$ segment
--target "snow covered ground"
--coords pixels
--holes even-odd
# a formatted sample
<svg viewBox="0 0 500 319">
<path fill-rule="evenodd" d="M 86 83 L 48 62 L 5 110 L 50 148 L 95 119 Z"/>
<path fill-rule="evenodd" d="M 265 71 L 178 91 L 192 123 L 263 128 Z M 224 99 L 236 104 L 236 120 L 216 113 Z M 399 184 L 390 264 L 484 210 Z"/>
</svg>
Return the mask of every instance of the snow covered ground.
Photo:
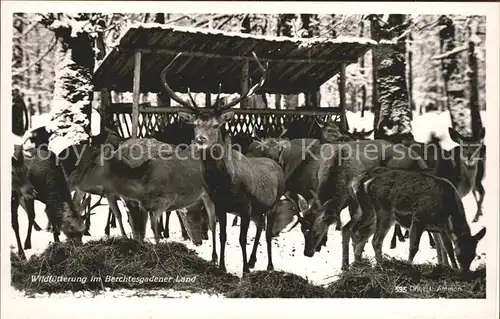
<svg viewBox="0 0 500 319">
<path fill-rule="evenodd" d="M 303 256 L 304 238 L 298 226 L 292 232 L 281 235 L 274 240 L 273 259 L 275 269 L 294 273 L 307 278 L 316 284 L 326 284 L 335 280 L 340 272 L 341 260 L 341 239 L 340 232 L 335 231 L 333 226 L 329 230 L 327 247 L 323 249 L 312 258 Z M 443 147 L 448 148 L 452 147 L 454 143 L 448 137 L 447 129 L 450 124 L 449 114 L 446 112 L 441 114 L 429 113 L 422 116 L 415 115 L 413 125 L 414 136 L 417 140 L 425 142 L 429 135 L 431 128 L 443 139 Z M 228 219 L 228 232 L 226 252 L 226 266 L 228 271 L 240 276 L 242 271 L 241 252 L 238 241 L 239 227 L 231 227 L 232 215 Z M 211 240 L 205 241 L 202 246 L 196 247 L 190 242 L 182 240 L 178 219 L 174 216 L 170 221 L 171 236 L 169 240 L 183 242 L 190 248 L 194 249 L 203 258 L 211 260 Z M 104 235 L 104 230 L 108 209 L 106 205 L 97 208 L 97 214 L 92 217 L 91 233 L 94 237 L 84 237 L 84 242 Z M 494 174 L 487 173 L 484 182 L 486 193 L 483 209 L 485 215 L 497 214 L 495 202 L 490 200 L 495 194 L 487 191 L 496 188 Z M 28 258 L 32 254 L 42 252 L 52 240 L 52 235 L 44 231 L 32 233 L 33 249 L 26 251 Z M 476 205 L 473 195 L 470 194 L 463 200 L 473 235 L 485 224 L 486 216 L 482 217 L 478 223 L 470 223 L 476 212 Z M 436 262 L 436 252 L 429 247 L 428 236 L 424 235 L 421 242 L 420 249 L 415 259 L 415 263 Z M 384 242 L 384 253 L 390 256 L 406 259 L 408 255 L 408 240 L 404 243 L 399 243 L 396 249 L 389 249 L 390 239 L 393 231 L 390 231 Z M 359 114 L 348 113 L 347 117 L 351 127 L 359 129 L 372 127 L 373 116 L 370 112 L 364 118 L 360 118 Z M 267 263 L 267 255 L 263 236 L 258 250 L 257 261 L 255 270 L 265 270 Z M 156 292 L 156 297 L 209 297 L 208 295 L 169 291 Z M 44 205 L 38 202 L 35 207 L 37 214 L 37 223 L 43 227 L 48 222 L 44 213 Z M 473 261 L 472 268 L 485 261 L 485 256 L 487 241 L 483 240 L 478 247 L 478 254 L 481 258 Z M 24 238 L 28 219 L 20 207 L 19 214 L 21 237 Z M 104 292 L 103 296 L 113 297 L 129 295 L 133 292 L 123 290 Z M 248 248 L 250 252 L 256 228 L 251 224 L 249 232 Z M 373 250 L 370 243 L 365 247 L 365 256 L 374 258 Z M 10 231 L 8 239 L 14 250 L 16 245 L 14 233 Z M 486 134 L 486 144 L 495 143 L 493 134 Z M 497 171 L 490 160 L 487 164 L 486 172 Z M 148 222 L 147 231 L 147 240 L 153 241 L 153 235 Z M 93 296 L 89 293 L 79 293 L 76 297 L 84 298 Z M 486 233 L 486 238 L 497 235 L 490 231 Z M 112 235 L 119 235 L 119 229 L 112 229 Z M 129 224 L 124 220 L 125 229 L 130 232 Z M 16 297 L 23 298 L 21 292 L 15 292 Z M 351 249 L 351 262 L 353 257 Z M 39 297 L 47 297 L 46 294 Z M 93 202 L 98 199 L 94 197 Z M 482 114 L 484 119 L 486 114 Z"/>
</svg>

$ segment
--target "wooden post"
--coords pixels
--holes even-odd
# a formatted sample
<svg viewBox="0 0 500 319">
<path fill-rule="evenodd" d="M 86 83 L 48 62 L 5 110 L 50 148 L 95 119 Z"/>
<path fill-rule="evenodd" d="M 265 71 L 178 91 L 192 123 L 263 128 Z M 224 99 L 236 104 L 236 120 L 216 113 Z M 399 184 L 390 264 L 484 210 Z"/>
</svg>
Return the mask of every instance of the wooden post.
<svg viewBox="0 0 500 319">
<path fill-rule="evenodd" d="M 99 112 L 101 117 L 100 126 L 102 132 L 104 128 L 111 123 L 112 114 L 108 114 L 108 108 L 111 103 L 111 95 L 108 89 L 104 88 L 100 90 L 100 101 Z"/>
<path fill-rule="evenodd" d="M 211 103 L 211 91 L 207 90 L 205 93 L 205 107 L 207 107 L 207 108 L 212 106 Z"/>
<path fill-rule="evenodd" d="M 137 139 L 138 135 L 139 109 L 140 87 L 141 64 L 142 52 L 138 51 L 133 55 L 135 56 L 134 67 L 134 72 L 133 93 L 133 97 L 132 120 L 132 137 Z"/>
<path fill-rule="evenodd" d="M 339 89 L 340 101 L 341 123 L 341 124 L 345 130 L 349 129 L 348 128 L 345 111 L 346 113 L 346 65 L 347 64 L 343 63 L 341 64 L 340 77 Z"/>
<path fill-rule="evenodd" d="M 244 60 L 242 64 L 241 81 L 241 94 L 242 94 L 248 90 L 249 86 L 249 64 L 248 60 Z M 248 102 L 248 98 L 244 98 L 240 103 L 240 108 L 244 109 L 248 108 L 249 103 Z"/>
</svg>

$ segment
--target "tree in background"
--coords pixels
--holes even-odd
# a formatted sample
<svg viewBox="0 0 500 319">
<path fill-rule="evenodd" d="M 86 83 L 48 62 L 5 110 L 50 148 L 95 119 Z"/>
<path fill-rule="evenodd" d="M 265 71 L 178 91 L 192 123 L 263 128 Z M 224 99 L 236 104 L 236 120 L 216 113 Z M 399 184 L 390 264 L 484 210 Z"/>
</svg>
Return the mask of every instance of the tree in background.
<svg viewBox="0 0 500 319">
<path fill-rule="evenodd" d="M 57 59 L 53 99 L 50 112 L 50 121 L 46 130 L 53 132 L 48 147 L 58 154 L 69 146 L 78 144 L 88 139 L 90 130 L 89 120 L 93 93 L 93 87 L 92 80 L 95 61 L 94 45 L 99 33 L 103 31 L 102 23 L 103 17 L 99 14 L 55 14 L 51 13 L 44 15 L 40 15 L 40 23 L 53 32 L 59 44 L 56 51 Z"/>
<path fill-rule="evenodd" d="M 401 137 L 412 138 L 412 129 L 411 125 L 412 115 L 409 101 L 406 77 L 406 66 L 405 62 L 406 48 L 405 40 L 408 23 L 405 15 L 397 14 L 392 14 L 383 16 L 377 15 L 370 15 L 373 29 L 372 34 L 380 44 L 373 51 L 376 61 L 375 67 L 376 77 L 376 92 L 378 108 L 375 113 L 375 138 L 382 139 L 393 139 Z"/>
<path fill-rule="evenodd" d="M 446 15 L 442 15 L 439 19 L 439 25 L 442 29 L 439 31 L 441 54 L 435 58 L 441 60 L 442 74 L 444 79 L 447 102 L 447 107 L 450 113 L 451 121 L 453 128 L 463 135 L 471 135 L 470 114 L 469 104 L 466 97 L 466 92 L 467 86 L 466 79 L 463 77 L 464 71 L 457 58 L 458 54 L 463 51 L 455 37 L 455 26 L 453 20 Z"/>
</svg>

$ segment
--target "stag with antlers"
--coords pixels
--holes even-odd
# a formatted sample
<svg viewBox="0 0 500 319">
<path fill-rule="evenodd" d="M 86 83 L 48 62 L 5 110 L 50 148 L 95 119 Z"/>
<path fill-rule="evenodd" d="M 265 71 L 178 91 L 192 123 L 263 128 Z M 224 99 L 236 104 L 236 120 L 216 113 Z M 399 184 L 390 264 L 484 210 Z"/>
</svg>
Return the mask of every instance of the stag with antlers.
<svg viewBox="0 0 500 319">
<path fill-rule="evenodd" d="M 230 109 L 261 88 L 265 82 L 267 70 L 260 62 L 254 52 L 254 57 L 263 74 L 259 82 L 237 98 L 224 105 L 220 105 L 219 101 L 221 85 L 219 85 L 219 92 L 215 103 L 210 107 L 206 106 L 205 111 L 200 109 L 188 90 L 190 102 L 183 100 L 169 86 L 166 79 L 166 71 L 181 54 L 180 52 L 160 74 L 167 93 L 177 102 L 184 107 L 185 112 L 179 112 L 180 118 L 186 122 L 194 125 L 195 143 L 197 150 L 202 157 L 202 176 L 205 189 L 214 205 L 215 216 L 210 216 L 210 226 L 213 236 L 213 247 L 212 260 L 216 261 L 217 257 L 215 246 L 215 218 L 219 220 L 220 228 L 219 240 L 221 245 L 220 252 L 219 268 L 225 270 L 225 253 L 227 213 L 233 213 L 241 218 L 239 242 L 241 246 L 243 261 L 243 273 L 247 273 L 255 265 L 257 247 L 263 228 L 267 223 L 266 234 L 268 261 L 267 270 L 274 269 L 271 250 L 272 228 L 275 217 L 276 207 L 284 191 L 284 180 L 282 168 L 274 161 L 268 158 L 246 157 L 238 151 L 233 149 L 224 136 L 222 126 L 233 118 L 233 113 Z M 256 225 L 256 233 L 255 240 L 250 258 L 248 262 L 246 249 L 248 229 L 251 219 Z"/>
</svg>

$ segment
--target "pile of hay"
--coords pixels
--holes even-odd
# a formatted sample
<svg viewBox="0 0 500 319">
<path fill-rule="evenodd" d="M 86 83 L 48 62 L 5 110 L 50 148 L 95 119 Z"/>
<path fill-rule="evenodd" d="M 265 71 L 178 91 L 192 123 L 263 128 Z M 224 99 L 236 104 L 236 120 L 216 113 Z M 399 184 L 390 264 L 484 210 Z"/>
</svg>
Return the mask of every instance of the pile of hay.
<svg viewBox="0 0 500 319">
<path fill-rule="evenodd" d="M 123 238 L 112 238 L 90 241 L 80 246 L 75 246 L 68 241 L 52 244 L 40 255 L 34 255 L 27 261 L 20 260 L 15 254 L 11 254 L 12 273 L 11 274 L 12 284 L 15 288 L 29 292 L 45 292 L 54 293 L 68 291 L 91 290 L 102 290 L 107 287 L 114 289 L 128 288 L 149 289 L 172 289 L 196 292 L 200 291 L 220 293 L 230 291 L 238 280 L 236 276 L 223 272 L 215 265 L 197 256 L 196 252 L 179 243 L 171 242 L 156 245 Z M 37 278 L 45 279 L 40 282 Z"/>
<path fill-rule="evenodd" d="M 410 265 L 406 261 L 395 259 L 389 259 L 384 261 L 380 267 L 373 267 L 369 261 L 364 260 L 357 265 L 351 266 L 349 270 L 342 273 L 339 279 L 327 287 L 328 295 L 333 298 L 486 298 L 486 267 L 482 266 L 466 275 L 462 275 L 458 272 L 450 268 L 432 264 Z"/>
<path fill-rule="evenodd" d="M 180 243 L 170 242 L 156 245 L 122 238 L 113 238 L 91 241 L 77 247 L 68 242 L 53 243 L 40 255 L 34 255 L 27 261 L 21 260 L 12 252 L 11 257 L 12 271 L 11 275 L 13 287 L 28 293 L 79 291 L 100 291 L 106 288 L 115 289 L 174 289 L 180 291 L 200 292 L 221 294 L 231 298 L 486 298 L 486 268 L 482 266 L 466 276 L 461 275 L 452 269 L 429 264 L 419 265 L 410 265 L 404 261 L 395 259 L 386 260 L 381 267 L 373 267 L 368 260 L 356 265 L 351 265 L 350 270 L 343 272 L 338 280 L 325 287 L 313 285 L 306 279 L 294 274 L 278 271 L 254 271 L 240 278 L 222 271 L 215 265 L 201 258 L 192 250 Z"/>
<path fill-rule="evenodd" d="M 279 271 L 257 271 L 247 274 L 242 278 L 240 284 L 227 296 L 231 298 L 316 298 L 327 297 L 327 291 L 323 288 L 312 284 L 307 280 L 297 275 Z"/>
</svg>

